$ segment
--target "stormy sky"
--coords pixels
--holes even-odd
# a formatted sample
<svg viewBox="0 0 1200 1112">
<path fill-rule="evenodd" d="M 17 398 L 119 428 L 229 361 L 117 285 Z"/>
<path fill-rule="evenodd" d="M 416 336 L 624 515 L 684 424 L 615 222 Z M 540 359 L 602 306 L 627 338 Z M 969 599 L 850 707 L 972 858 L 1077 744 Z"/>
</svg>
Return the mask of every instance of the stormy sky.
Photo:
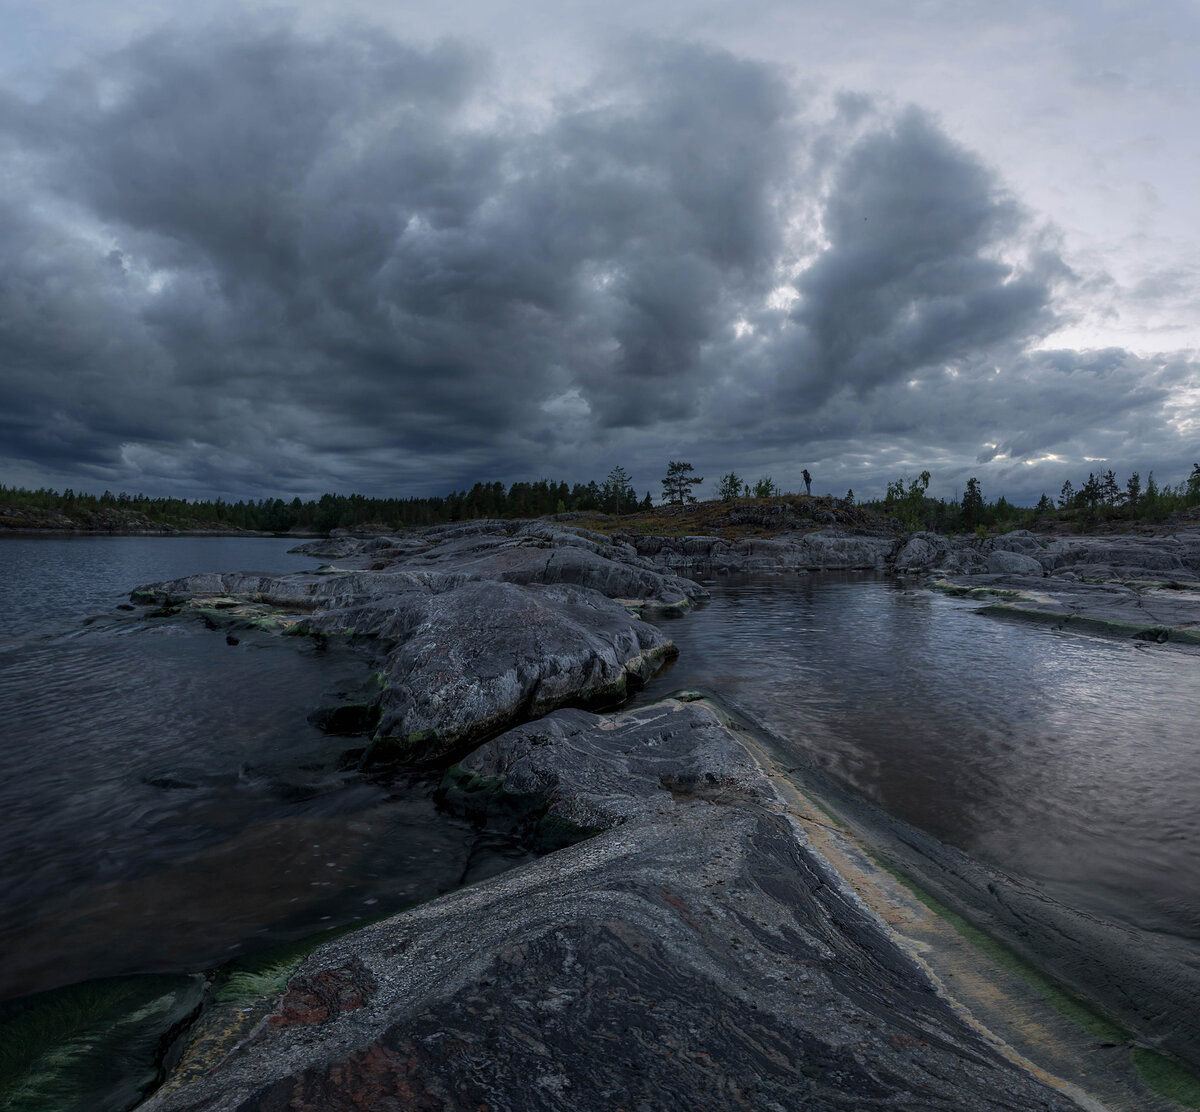
<svg viewBox="0 0 1200 1112">
<path fill-rule="evenodd" d="M 262 5 L 8 0 L 0 27 L 0 482 L 228 499 L 342 493 L 435 495 L 482 480 L 601 478 L 618 463 L 657 498 L 668 459 L 692 460 L 710 492 L 725 471 L 798 489 L 806 466 L 818 492 L 880 496 L 888 480 L 930 469 L 933 493 L 954 496 L 976 474 L 987 496 L 1028 502 L 1102 468 L 1178 482 L 1200 456 L 1200 153 L 1194 132 L 1200 113 L 1200 17 L 1194 4 L 796 2 L 611 4 L 457 2 L 409 7 L 361 0 Z"/>
</svg>

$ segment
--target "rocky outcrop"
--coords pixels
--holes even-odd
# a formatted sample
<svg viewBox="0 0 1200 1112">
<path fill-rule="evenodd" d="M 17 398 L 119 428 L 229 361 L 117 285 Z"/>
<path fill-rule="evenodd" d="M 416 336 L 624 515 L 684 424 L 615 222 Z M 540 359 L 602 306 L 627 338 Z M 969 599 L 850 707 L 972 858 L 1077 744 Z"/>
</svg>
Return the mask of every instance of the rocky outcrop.
<svg viewBox="0 0 1200 1112">
<path fill-rule="evenodd" d="M 1019 530 L 993 538 L 950 538 L 928 533 L 913 534 L 900 545 L 891 563 L 896 571 L 906 573 L 934 573 L 951 576 L 990 574 L 1042 575 L 1070 579 L 1191 583 L 1200 581 L 1200 531 L 1193 530 L 1160 537 L 1124 536 L 1040 537 L 1028 531 Z"/>
<path fill-rule="evenodd" d="M 539 796 L 565 821 L 606 828 L 588 841 L 328 943 L 313 953 L 265 1006 L 244 1008 L 257 1024 L 211 1058 L 211 1041 L 185 1051 L 177 1078 L 143 1106 L 143 1112 L 255 1112 L 281 1108 L 334 1110 L 399 1108 L 527 1110 L 865 1108 L 1065 1112 L 1076 1105 L 1005 1057 L 962 1017 L 825 861 L 810 848 L 771 782 L 710 707 L 668 701 L 611 719 L 565 710 L 489 742 L 470 758 L 464 774 L 512 793 Z"/>
<path fill-rule="evenodd" d="M 492 733 L 565 704 L 614 705 L 656 671 L 675 648 L 663 633 L 634 615 L 644 607 L 678 608 L 706 594 L 697 584 L 658 572 L 628 546 L 581 530 L 545 522 L 476 522 L 415 533 L 404 537 L 336 538 L 300 547 L 311 554 L 339 552 L 337 566 L 277 576 L 252 573 L 204 574 L 136 589 L 132 601 L 158 606 L 163 615 L 183 606 L 213 625 L 254 626 L 319 637 L 350 636 L 377 646 L 382 680 L 370 756 L 422 760 L 440 757 Z"/>
<path fill-rule="evenodd" d="M 469 582 L 441 593 L 401 596 L 338 610 L 326 610 L 302 623 L 301 630 L 386 636 L 396 642 L 383 663 L 386 679 L 376 743 L 411 759 L 437 756 L 504 727 L 571 702 L 618 704 L 631 686 L 641 686 L 674 651 L 672 644 L 654 627 L 631 617 L 628 610 L 592 589 L 554 585 Z"/>
<path fill-rule="evenodd" d="M 986 556 L 986 569 L 988 573 L 999 574 L 1043 576 L 1044 572 L 1043 565 L 1032 556 L 1020 552 L 1005 550 L 993 550 Z"/>
<path fill-rule="evenodd" d="M 1200 589 L 1162 587 L 1151 583 L 1125 582 L 1091 582 L 1070 578 L 1011 575 L 985 575 L 968 577 L 949 577 L 930 581 L 933 587 L 986 601 L 980 612 L 990 616 L 1029 621 L 1063 630 L 1187 646 L 1200 645 Z"/>
<path fill-rule="evenodd" d="M 817 530 L 809 533 L 786 533 L 767 538 L 728 539 L 714 536 L 671 537 L 622 535 L 618 538 L 660 570 L 729 574 L 837 570 L 885 570 L 896 546 L 894 536 L 844 532 L 839 530 Z"/>
<path fill-rule="evenodd" d="M 899 549 L 892 566 L 899 573 L 928 575 L 930 584 L 947 591 L 988 599 L 985 614 L 1040 622 L 1062 629 L 1186 645 L 1200 644 L 1200 533 L 1194 531 L 1153 538 L 1138 536 L 1072 537 L 1039 537 L 1025 530 L 993 538 L 956 540 L 931 534 L 915 534 Z"/>
</svg>

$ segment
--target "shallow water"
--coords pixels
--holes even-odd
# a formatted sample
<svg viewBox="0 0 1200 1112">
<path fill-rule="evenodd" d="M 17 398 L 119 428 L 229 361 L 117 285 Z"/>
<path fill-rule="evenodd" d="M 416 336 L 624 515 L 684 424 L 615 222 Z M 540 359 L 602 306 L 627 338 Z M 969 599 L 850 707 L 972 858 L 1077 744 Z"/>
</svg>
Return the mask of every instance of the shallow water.
<svg viewBox="0 0 1200 1112">
<path fill-rule="evenodd" d="M 315 561 L 285 553 L 291 541 L 253 538 L 138 538 L 0 539 L 0 611 L 6 621 L 0 639 L 0 952 L 0 1000 L 91 978 L 139 972 L 203 969 L 242 953 L 382 913 L 434 895 L 521 858 L 517 849 L 436 812 L 430 782 L 361 774 L 342 755 L 361 740 L 328 737 L 306 720 L 311 712 L 362 681 L 367 660 L 295 639 L 240 633 L 236 646 L 198 623 L 115 610 L 138 584 L 212 570 L 300 570 Z"/>
<path fill-rule="evenodd" d="M 677 663 L 649 685 L 642 699 L 679 687 L 706 687 L 768 727 L 800 762 L 815 765 L 862 798 L 1075 908 L 1150 935 L 1168 936 L 1193 955 L 1200 928 L 1200 658 L 1156 645 L 1061 634 L 1037 626 L 1007 622 L 976 613 L 977 605 L 875 577 L 816 575 L 802 578 L 709 583 L 713 601 L 676 620 L 661 620 L 682 651 Z"/>
</svg>

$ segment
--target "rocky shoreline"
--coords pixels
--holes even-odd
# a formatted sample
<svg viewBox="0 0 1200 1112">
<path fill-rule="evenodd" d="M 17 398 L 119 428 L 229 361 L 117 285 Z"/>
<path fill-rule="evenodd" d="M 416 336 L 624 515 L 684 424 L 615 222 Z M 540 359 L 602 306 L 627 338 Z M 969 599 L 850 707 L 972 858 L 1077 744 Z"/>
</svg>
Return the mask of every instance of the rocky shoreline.
<svg viewBox="0 0 1200 1112">
<path fill-rule="evenodd" d="M 712 575 L 799 573 L 828 570 L 874 570 L 917 579 L 922 586 L 989 600 L 985 614 L 1034 621 L 1065 629 L 1193 646 L 1200 645 L 1200 527 L 1161 536 L 1109 535 L 1086 537 L 1039 536 L 1025 529 L 990 538 L 953 538 L 927 533 L 900 535 L 822 530 L 799 534 L 739 539 L 710 536 L 676 538 L 620 536 L 662 571 Z"/>
<path fill-rule="evenodd" d="M 354 933 L 319 949 L 293 973 L 283 994 L 233 1045 L 200 1042 L 197 1056 L 185 1055 L 174 1081 L 142 1107 L 148 1112 L 269 1109 L 864 1108 L 1063 1110 L 1078 1107 L 1066 1094 L 1033 1076 L 959 1015 L 918 965 L 811 846 L 773 785 L 711 706 L 670 700 L 611 718 L 564 710 L 490 741 L 465 763 L 483 793 L 500 780 L 508 793 L 545 795 L 564 818 L 603 832 L 534 863 Z"/>
<path fill-rule="evenodd" d="M 164 1088 L 142 1106 L 148 1110 L 419 1108 L 906 1108 L 1057 1109 L 1108 1106 L 1036 1071 L 974 1023 L 814 845 L 783 790 L 735 727 L 707 702 L 675 699 L 607 716 L 675 650 L 661 631 L 638 618 L 647 608 L 683 609 L 704 599 L 705 590 L 677 573 L 799 573 L 837 568 L 895 572 L 943 590 L 990 594 L 994 613 L 1189 646 L 1200 621 L 1200 533 L 1148 543 L 1141 538 L 1041 538 L 1021 532 L 985 541 L 824 530 L 762 538 L 609 536 L 564 521 L 476 522 L 390 536 L 335 536 L 300 548 L 332 562 L 312 573 L 203 575 L 137 589 L 131 598 L 165 616 L 192 612 L 231 638 L 249 626 L 320 638 L 352 636 L 377 648 L 377 680 L 356 709 L 372 738 L 363 759 L 458 764 L 445 774 L 448 807 L 532 806 L 580 842 L 514 871 L 345 936 L 316 950 L 275 993 L 206 1014 Z M 1130 1109 L 1177 1107 L 1132 1082 Z"/>
</svg>

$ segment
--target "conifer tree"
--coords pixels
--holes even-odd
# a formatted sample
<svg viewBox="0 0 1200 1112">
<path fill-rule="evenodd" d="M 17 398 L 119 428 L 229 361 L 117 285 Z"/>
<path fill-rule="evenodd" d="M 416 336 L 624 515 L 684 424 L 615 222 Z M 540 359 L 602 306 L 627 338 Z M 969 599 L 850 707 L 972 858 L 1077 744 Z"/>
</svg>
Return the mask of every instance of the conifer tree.
<svg viewBox="0 0 1200 1112">
<path fill-rule="evenodd" d="M 679 505 L 696 502 L 696 498 L 691 488 L 703 482 L 703 477 L 694 476 L 694 466 L 688 461 L 669 461 L 667 475 L 662 480 L 664 499 L 670 504 Z"/>
<path fill-rule="evenodd" d="M 962 515 L 964 526 L 971 528 L 983 523 L 985 507 L 978 478 L 972 477 L 968 479 L 967 486 L 962 499 Z"/>
</svg>

